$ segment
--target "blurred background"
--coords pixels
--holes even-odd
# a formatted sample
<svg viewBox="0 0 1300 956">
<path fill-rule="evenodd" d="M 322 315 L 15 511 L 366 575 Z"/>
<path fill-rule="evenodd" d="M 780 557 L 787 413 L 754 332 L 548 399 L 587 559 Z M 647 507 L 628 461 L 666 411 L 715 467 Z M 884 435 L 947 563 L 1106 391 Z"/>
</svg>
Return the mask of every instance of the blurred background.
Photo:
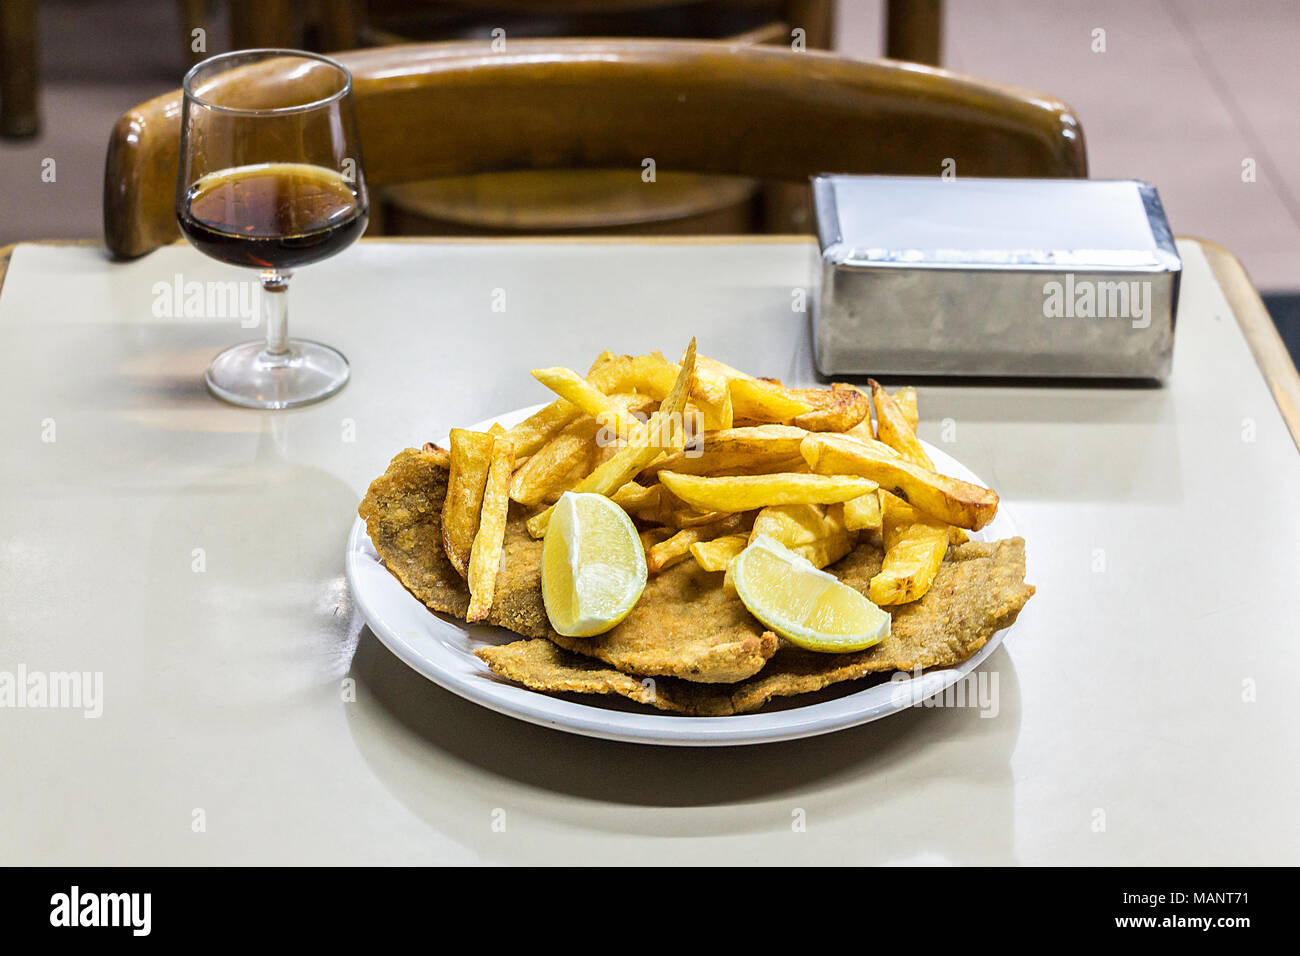
<svg viewBox="0 0 1300 956">
<path fill-rule="evenodd" d="M 111 126 L 122 111 L 176 87 L 191 62 L 240 46 L 287 45 L 322 50 L 426 40 L 533 36 L 680 36 L 790 43 L 790 27 L 803 25 L 808 45 L 863 59 L 892 53 L 980 77 L 1029 87 L 1071 103 L 1084 123 L 1092 177 L 1141 178 L 1156 183 L 1175 233 L 1212 239 L 1242 258 L 1294 356 L 1300 362 L 1300 138 L 1296 101 L 1300 93 L 1300 18 L 1295 0 L 801 0 L 662 0 L 301 0 L 0 0 L 0 245 L 37 238 L 99 238 L 104 156 Z M 808 231 L 806 209 L 761 184 L 717 177 L 681 177 L 665 193 L 663 208 L 628 207 L 614 187 L 587 173 L 578 178 L 521 173 L 522 179 L 470 177 L 402 186 L 381 197 L 372 232 L 448 235 L 553 232 L 679 232 Z"/>
</svg>

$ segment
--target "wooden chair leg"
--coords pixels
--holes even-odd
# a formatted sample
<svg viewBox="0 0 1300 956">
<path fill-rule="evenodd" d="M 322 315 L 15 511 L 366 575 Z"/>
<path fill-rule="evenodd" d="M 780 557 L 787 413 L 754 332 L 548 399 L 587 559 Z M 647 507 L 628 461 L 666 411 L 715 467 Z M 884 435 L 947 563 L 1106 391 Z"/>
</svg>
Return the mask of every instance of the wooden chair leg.
<svg viewBox="0 0 1300 956">
<path fill-rule="evenodd" d="M 942 0 L 887 0 L 886 15 L 886 57 L 893 59 L 905 60 L 935 66 L 940 65 L 942 49 Z"/>
<path fill-rule="evenodd" d="M 0 135 L 15 138 L 34 136 L 39 130 L 38 99 L 38 57 L 36 23 L 36 0 L 5 0 L 0 5 Z"/>
</svg>

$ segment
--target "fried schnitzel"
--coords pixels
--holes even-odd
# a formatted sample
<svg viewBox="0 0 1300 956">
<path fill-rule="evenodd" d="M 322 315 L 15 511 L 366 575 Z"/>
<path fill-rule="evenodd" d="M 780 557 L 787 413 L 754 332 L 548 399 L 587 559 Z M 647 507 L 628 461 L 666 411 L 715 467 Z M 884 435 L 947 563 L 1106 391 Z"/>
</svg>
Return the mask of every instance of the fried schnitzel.
<svg viewBox="0 0 1300 956">
<path fill-rule="evenodd" d="M 757 710 L 773 698 L 816 691 L 836 683 L 879 673 L 956 665 L 978 651 L 996 631 L 1011 625 L 1035 589 L 1023 583 L 1025 568 L 1023 539 L 1015 538 L 991 543 L 971 542 L 951 548 L 929 592 L 918 602 L 893 609 L 892 634 L 872 649 L 848 654 L 822 654 L 784 645 L 757 676 L 731 686 L 703 685 L 665 678 L 649 683 L 554 648 L 547 640 L 520 641 L 475 652 L 499 675 L 539 691 L 617 694 L 668 711 L 700 716 L 739 714 Z M 878 548 L 861 546 L 830 570 L 862 592 L 882 561 Z"/>
<path fill-rule="evenodd" d="M 1024 542 L 1019 537 L 991 543 L 970 542 L 950 548 L 929 592 L 919 601 L 891 609 L 893 632 L 876 647 L 850 654 L 819 654 L 784 645 L 751 616 L 738 599 L 723 592 L 718 575 L 702 571 L 693 561 L 675 565 L 652 577 L 636 607 L 618 627 L 595 638 L 563 638 L 551 629 L 542 603 L 540 583 L 541 541 L 532 540 L 524 526 L 525 512 L 512 506 L 494 600 L 487 621 L 532 639 L 477 651 L 496 674 L 537 690 L 618 695 L 671 712 L 715 717 L 757 710 L 773 698 L 809 692 L 874 673 L 955 665 L 979 650 L 995 632 L 1011 624 L 1035 589 L 1025 583 Z M 409 449 L 396 456 L 385 473 L 372 484 L 359 509 L 374 546 L 390 571 L 430 609 L 463 618 L 469 603 L 468 588 L 442 551 L 440 521 L 447 484 L 446 456 Z M 864 594 L 884 557 L 877 546 L 863 542 L 829 571 Z"/>
<path fill-rule="evenodd" d="M 566 638 L 554 633 L 545 614 L 540 585 L 542 542 L 528 536 L 523 508 L 512 504 L 494 600 L 486 621 L 527 637 L 545 637 L 566 648 L 598 658 L 620 670 L 638 675 L 671 676 L 704 683 L 741 681 L 760 671 L 778 647 L 778 638 L 754 619 L 739 601 L 724 594 L 714 578 L 687 561 L 652 577 L 638 603 L 621 624 L 603 635 L 590 638 Z M 441 502 L 446 493 L 447 471 L 437 454 L 408 449 L 394 458 L 387 471 L 373 482 L 359 509 L 376 550 L 394 575 L 430 609 L 464 618 L 468 604 L 468 589 L 445 555 L 441 545 Z"/>
</svg>

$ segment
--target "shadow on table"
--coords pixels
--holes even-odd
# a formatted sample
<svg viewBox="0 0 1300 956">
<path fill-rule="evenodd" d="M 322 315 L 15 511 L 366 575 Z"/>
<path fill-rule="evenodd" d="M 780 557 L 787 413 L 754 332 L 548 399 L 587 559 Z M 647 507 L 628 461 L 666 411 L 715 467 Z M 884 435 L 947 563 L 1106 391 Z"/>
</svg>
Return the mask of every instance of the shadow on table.
<svg viewBox="0 0 1300 956">
<path fill-rule="evenodd" d="M 789 833 L 798 810 L 825 835 L 831 826 L 844 826 L 844 862 L 920 860 L 1013 863 L 1014 782 L 1009 764 L 1021 724 L 1019 690 L 1009 653 L 1000 647 L 980 670 L 996 676 L 999 714 L 988 720 L 974 707 L 914 708 L 868 724 L 820 737 L 762 745 L 722 748 L 681 748 L 619 743 L 563 733 L 500 715 L 443 690 L 407 667 L 363 627 L 350 674 L 358 681 L 360 707 L 349 722 L 358 748 L 376 774 L 399 800 L 434 826 L 469 842 L 488 858 L 518 858 L 518 845 L 508 851 L 487 825 L 494 808 L 557 819 L 590 835 L 703 836 Z M 464 771 L 453 793 L 436 783 L 449 764 Z M 479 787 L 464 787 L 477 776 Z"/>
</svg>

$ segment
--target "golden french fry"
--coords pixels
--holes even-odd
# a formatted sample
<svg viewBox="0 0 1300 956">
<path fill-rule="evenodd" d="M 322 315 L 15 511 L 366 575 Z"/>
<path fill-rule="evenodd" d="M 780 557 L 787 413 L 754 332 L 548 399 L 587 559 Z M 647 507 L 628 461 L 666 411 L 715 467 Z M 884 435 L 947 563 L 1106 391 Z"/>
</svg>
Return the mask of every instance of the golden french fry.
<svg viewBox="0 0 1300 956">
<path fill-rule="evenodd" d="M 616 356 L 593 370 L 588 379 L 601 391 L 608 392 L 636 390 L 662 401 L 670 392 L 680 371 L 680 366 L 668 361 L 659 353 L 637 356 Z M 697 376 L 693 380 L 689 396 L 704 418 L 704 427 L 714 429 L 730 427 L 732 423 L 731 400 L 724 382 L 711 377 L 704 380 Z"/>
<path fill-rule="evenodd" d="M 466 615 L 467 622 L 479 621 L 487 617 L 493 603 L 496 578 L 503 552 L 503 545 L 509 505 L 509 489 L 513 467 L 513 449 L 509 439 L 503 435 L 494 439 L 490 465 L 483 493 L 480 522 L 472 544 L 468 567 L 468 583 L 471 595 Z"/>
<path fill-rule="evenodd" d="M 910 425 L 904 412 L 880 384 L 873 379 L 868 379 L 876 414 L 876 431 L 878 439 L 898 452 L 903 459 L 928 470 L 934 471 L 933 463 L 921 445 L 914 428 Z"/>
<path fill-rule="evenodd" d="M 949 527 L 941 523 L 922 522 L 903 526 L 885 552 L 881 571 L 869 581 L 868 596 L 873 603 L 883 606 L 907 603 L 920 599 L 929 589 L 941 565 L 949 544 Z"/>
<path fill-rule="evenodd" d="M 596 420 L 589 415 L 583 415 L 568 425 L 557 435 L 540 448 L 514 473 L 510 488 L 510 499 L 531 507 L 567 489 L 570 477 L 577 470 L 577 481 L 587 472 L 595 446 L 594 441 L 598 427 Z"/>
<path fill-rule="evenodd" d="M 877 450 L 865 442 L 844 436 L 824 433 L 812 433 L 801 442 L 801 453 L 814 473 L 825 475 L 858 475 L 869 479 L 904 499 L 923 512 L 947 523 L 976 531 L 988 524 L 996 514 L 999 500 L 996 492 L 967 482 L 941 475 Z"/>
<path fill-rule="evenodd" d="M 750 540 L 761 534 L 766 534 L 807 559 L 818 568 L 824 568 L 843 557 L 852 549 L 854 537 L 846 525 L 843 505 L 796 504 L 766 507 L 760 511 L 754 521 Z"/>
<path fill-rule="evenodd" d="M 691 476 L 662 470 L 658 475 L 660 481 L 671 493 L 697 510 L 737 512 L 784 504 L 831 504 L 841 502 L 875 490 L 876 482 L 853 476 L 822 475 L 787 473 L 766 475 L 714 477 Z"/>
<path fill-rule="evenodd" d="M 644 474 L 653 475 L 662 470 L 669 470 L 682 474 L 715 474 L 726 471 L 737 470 L 751 474 L 779 470 L 794 470 L 778 467 L 796 461 L 803 463 L 798 447 L 808 431 L 792 426 L 770 424 L 697 433 L 682 450 L 659 459 L 646 468 Z"/>
<path fill-rule="evenodd" d="M 448 487 L 442 510 L 441 525 L 444 551 L 452 564 L 463 577 L 467 574 L 472 544 L 479 525 L 484 490 L 492 460 L 494 437 L 488 433 L 454 428 L 450 433 L 449 468 Z"/>
<path fill-rule="evenodd" d="M 914 387 L 908 386 L 900 389 L 892 396 L 908 423 L 912 431 L 916 433 L 919 423 L 917 393 Z"/>
<path fill-rule="evenodd" d="M 762 422 L 786 422 L 813 410 L 811 405 L 777 382 L 750 378 L 735 378 L 729 384 L 734 418 Z"/>
<path fill-rule="evenodd" d="M 844 503 L 844 515 L 846 527 L 851 531 L 855 531 L 879 529 L 882 523 L 882 512 L 880 501 L 879 492 L 860 496 Z"/>
<path fill-rule="evenodd" d="M 439 466 L 445 469 L 450 468 L 450 458 L 448 450 L 441 447 L 432 442 L 426 442 L 421 449 L 425 454 L 433 455 Z"/>
<path fill-rule="evenodd" d="M 919 599 L 928 591 L 941 564 L 954 530 L 951 526 L 928 516 L 891 493 L 882 491 L 880 495 L 882 510 L 882 541 L 886 550 L 881 571 L 869 582 L 869 595 L 874 602 L 881 605 L 906 603 Z"/>
<path fill-rule="evenodd" d="M 902 530 L 914 524 L 923 522 L 947 527 L 950 544 L 960 544 L 970 540 L 967 532 L 955 526 L 945 524 L 927 515 L 891 493 L 881 489 L 878 493 L 882 516 L 880 527 L 882 532 L 882 542 L 887 549 L 898 537 Z"/>
<path fill-rule="evenodd" d="M 587 375 L 588 379 L 600 368 L 618 358 L 617 354 L 609 350 L 604 350 L 598 355 L 589 368 Z"/>
<path fill-rule="evenodd" d="M 643 486 L 634 482 L 627 482 L 612 495 L 611 499 L 635 519 L 644 520 L 656 520 L 659 513 L 662 490 L 662 485 Z"/>
<path fill-rule="evenodd" d="M 690 546 L 700 542 L 709 541 L 720 536 L 740 533 L 753 519 L 753 515 L 727 515 L 721 520 L 681 530 L 667 539 L 648 548 L 646 554 L 648 573 L 655 574 L 685 559 L 690 553 Z"/>
<path fill-rule="evenodd" d="M 692 339 L 674 385 L 657 410 L 646 424 L 635 423 L 637 427 L 630 431 L 628 444 L 600 465 L 571 489 L 576 492 L 590 492 L 611 496 L 662 453 L 678 450 L 684 443 L 684 433 L 673 424 L 678 422 L 694 377 L 695 343 Z M 528 520 L 527 529 L 534 538 L 543 537 L 554 508 L 548 508 Z"/>
<path fill-rule="evenodd" d="M 854 387 L 837 382 L 829 389 L 803 389 L 791 390 L 792 394 L 812 405 L 812 410 L 794 418 L 792 424 L 810 431 L 833 432 L 845 432 L 858 425 L 870 415 L 871 401 Z"/>
<path fill-rule="evenodd" d="M 702 569 L 709 572 L 718 572 L 725 571 L 732 560 L 748 545 L 749 534 L 739 533 L 721 536 L 708 541 L 697 542 L 690 545 L 690 553 Z"/>
<path fill-rule="evenodd" d="M 608 429 L 612 429 L 619 435 L 628 434 L 633 419 L 624 404 L 616 401 L 596 386 L 573 370 L 561 367 L 531 370 L 533 377 Z"/>
<path fill-rule="evenodd" d="M 571 422 L 582 414 L 581 409 L 564 399 L 558 399 L 533 414 L 523 421 L 507 430 L 507 436 L 510 440 L 517 460 L 533 454 Z"/>
</svg>

